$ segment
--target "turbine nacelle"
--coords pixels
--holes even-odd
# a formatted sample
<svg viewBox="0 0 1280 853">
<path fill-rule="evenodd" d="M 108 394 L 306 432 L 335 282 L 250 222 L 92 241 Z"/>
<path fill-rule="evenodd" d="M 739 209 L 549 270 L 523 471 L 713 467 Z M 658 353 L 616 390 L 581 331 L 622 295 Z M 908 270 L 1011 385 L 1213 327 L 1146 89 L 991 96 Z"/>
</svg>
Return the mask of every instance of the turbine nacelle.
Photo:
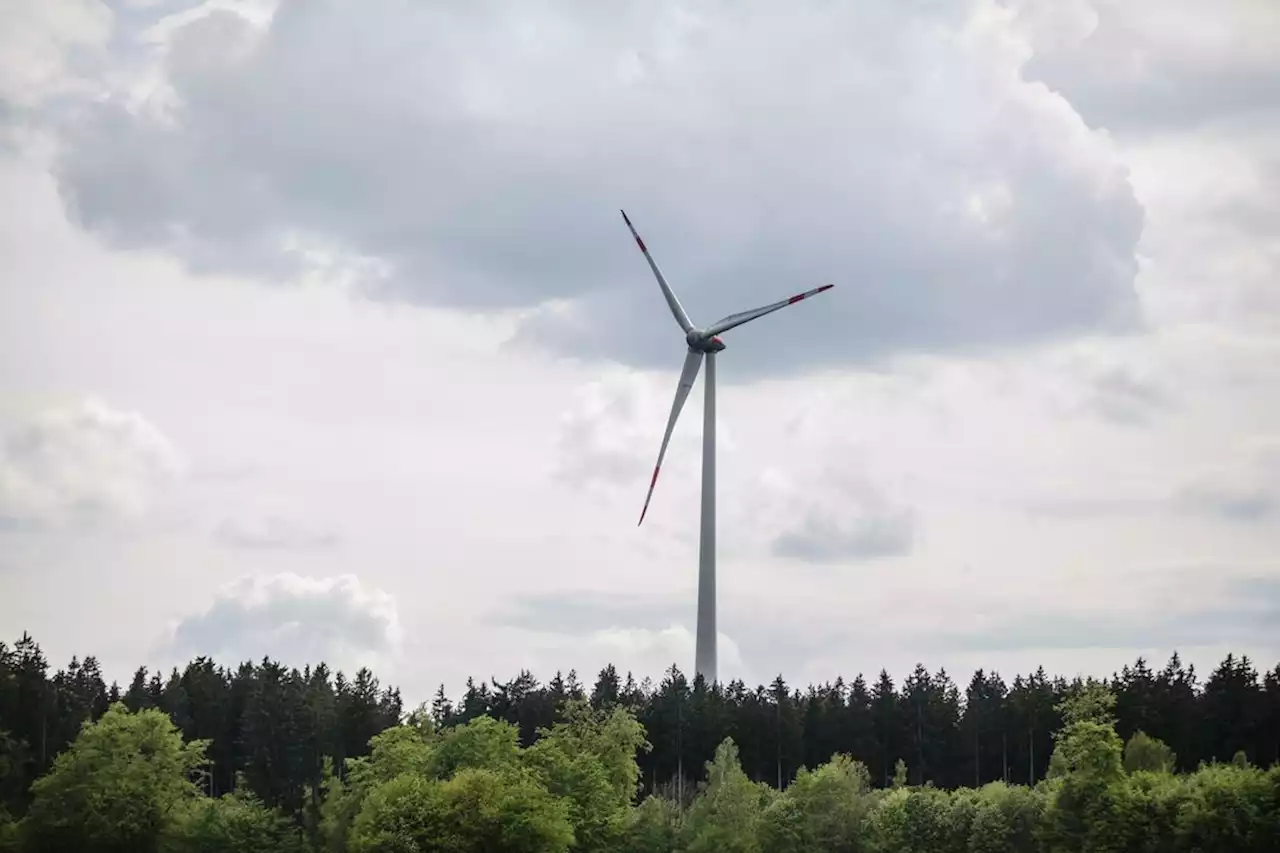
<svg viewBox="0 0 1280 853">
<path fill-rule="evenodd" d="M 692 329 L 686 333 L 686 341 L 691 351 L 707 354 L 723 351 L 726 346 L 720 338 L 706 330 Z"/>
</svg>

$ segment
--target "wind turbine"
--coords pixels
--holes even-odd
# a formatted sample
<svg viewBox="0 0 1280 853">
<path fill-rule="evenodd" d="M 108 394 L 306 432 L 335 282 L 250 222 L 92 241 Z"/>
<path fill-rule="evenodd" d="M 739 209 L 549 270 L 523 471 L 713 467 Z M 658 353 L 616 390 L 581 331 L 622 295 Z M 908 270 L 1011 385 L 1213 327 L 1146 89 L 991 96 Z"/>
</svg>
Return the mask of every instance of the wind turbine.
<svg viewBox="0 0 1280 853">
<path fill-rule="evenodd" d="M 625 212 L 621 210 L 623 218 L 654 274 L 670 309 L 685 336 L 688 350 L 639 523 L 643 523 L 675 424 L 694 383 L 705 356 L 706 366 L 702 461 L 702 484 L 695 664 L 695 672 L 709 686 L 717 680 L 716 619 L 716 418 L 715 399 L 716 377 L 716 354 L 726 347 L 719 337 L 721 333 L 832 288 L 834 284 L 827 284 L 762 307 L 730 315 L 705 328 L 697 328 L 692 323 Z"/>
</svg>

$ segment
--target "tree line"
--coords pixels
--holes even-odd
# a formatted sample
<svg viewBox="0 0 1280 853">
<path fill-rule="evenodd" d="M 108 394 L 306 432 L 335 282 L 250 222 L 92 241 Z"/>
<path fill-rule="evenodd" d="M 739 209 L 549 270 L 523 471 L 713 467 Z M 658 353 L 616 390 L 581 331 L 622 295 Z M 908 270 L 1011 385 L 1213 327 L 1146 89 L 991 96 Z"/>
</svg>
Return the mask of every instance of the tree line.
<svg viewBox="0 0 1280 853">
<path fill-rule="evenodd" d="M 567 698 L 531 745 L 522 745 L 518 725 L 486 715 L 447 726 L 419 713 L 372 736 L 366 756 L 348 758 L 340 776 L 327 756 L 306 808 L 293 817 L 264 803 L 245 780 L 232 793 L 209 794 L 209 740 L 186 738 L 158 707 L 131 711 L 121 702 L 112 703 L 97 721 L 87 721 L 47 773 L 32 783 L 30 804 L 19 822 L 0 815 L 0 852 L 9 853 L 394 853 L 791 853 L 1025 853 L 1159 851 L 1186 853 L 1269 853 L 1280 848 L 1280 766 L 1263 772 L 1238 751 L 1230 763 L 1209 763 L 1188 774 L 1177 774 L 1174 750 L 1139 730 L 1124 744 L 1115 729 L 1116 698 L 1104 682 L 1073 683 L 1055 710 L 1061 716 L 1045 778 L 1032 787 L 997 782 L 954 790 L 908 784 L 906 762 L 898 760 L 888 788 L 876 789 L 867 766 L 844 753 L 798 773 L 785 790 L 748 778 L 732 737 L 719 743 L 689 798 L 641 793 L 639 757 L 652 748 L 633 711 L 614 699 L 595 709 L 586 699 Z"/>
<path fill-rule="evenodd" d="M 606 666 L 589 689 L 571 672 L 542 683 L 526 670 L 507 682 L 468 680 L 463 696 L 452 702 L 441 686 L 433 701 L 410 712 L 449 727 L 486 715 L 515 725 L 522 745 L 531 746 L 565 700 L 584 699 L 597 708 L 617 703 L 632 710 L 653 747 L 639 759 L 646 793 L 665 785 L 686 791 L 724 738 L 734 739 L 747 778 L 784 789 L 802 766 L 815 767 L 841 753 L 855 756 L 868 767 L 874 785 L 889 786 L 898 760 L 905 762 L 911 784 L 952 788 L 996 781 L 1033 785 L 1047 774 L 1053 734 L 1063 723 L 1057 706 L 1080 681 L 1047 676 L 1042 667 L 1007 684 L 999 674 L 976 671 L 963 690 L 943 670 L 932 674 L 920 664 L 898 685 L 883 669 L 869 686 L 862 676 L 795 690 L 780 677 L 750 690 L 741 680 L 709 687 L 672 666 L 656 684 Z M 269 659 L 228 669 L 202 656 L 165 676 L 139 667 L 127 688 L 105 684 L 97 659 L 89 655 L 52 674 L 36 640 L 26 634 L 12 646 L 0 642 L 0 761 L 9 769 L 0 784 L 0 802 L 19 811 L 29 784 L 47 770 L 86 720 L 95 720 L 117 700 L 133 711 L 154 707 L 166 713 L 187 738 L 209 740 L 208 794 L 233 791 L 239 774 L 266 803 L 296 812 L 302 809 L 305 791 L 319 783 L 324 756 L 331 758 L 340 777 L 347 759 L 367 755 L 369 738 L 406 717 L 399 688 L 381 686 L 373 672 L 362 667 L 351 679 L 321 663 L 298 670 Z M 1107 682 L 1116 699 L 1117 734 L 1126 741 L 1139 729 L 1171 746 L 1184 773 L 1204 762 L 1229 760 L 1238 750 L 1263 767 L 1280 761 L 1280 664 L 1260 677 L 1249 658 L 1229 654 L 1203 682 L 1175 653 L 1160 671 L 1140 658 Z"/>
</svg>

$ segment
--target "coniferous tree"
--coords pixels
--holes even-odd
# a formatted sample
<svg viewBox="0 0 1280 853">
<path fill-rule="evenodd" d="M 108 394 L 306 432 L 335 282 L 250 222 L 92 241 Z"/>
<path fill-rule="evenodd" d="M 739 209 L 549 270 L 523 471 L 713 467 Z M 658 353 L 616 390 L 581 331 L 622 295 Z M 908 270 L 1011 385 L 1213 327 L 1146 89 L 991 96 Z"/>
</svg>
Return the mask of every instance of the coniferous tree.
<svg viewBox="0 0 1280 853">
<path fill-rule="evenodd" d="M 1199 699 L 1199 687 L 1194 666 L 1183 667 L 1180 657 L 1175 651 L 1165 667 L 1156 677 L 1156 685 L 1159 725 L 1153 729 L 1179 756 L 1178 767 L 1183 771 L 1194 769 L 1199 763 L 1203 706 Z"/>
<path fill-rule="evenodd" d="M 619 702 L 621 693 L 621 682 L 617 670 L 612 664 L 608 664 L 600 671 L 595 685 L 592 690 L 590 700 L 593 707 L 598 709 L 612 706 Z"/>
<path fill-rule="evenodd" d="M 879 750 L 872 768 L 874 777 L 883 788 L 888 786 L 898 760 L 905 760 L 909 744 L 907 722 L 902 710 L 902 704 L 893 682 L 887 671 L 882 669 L 870 695 L 871 712 L 875 742 Z"/>
<path fill-rule="evenodd" d="M 1202 698 L 1203 706 L 1203 742 L 1201 754 L 1212 760 L 1227 761 L 1239 750 L 1252 759 L 1256 753 L 1256 724 L 1262 696 L 1256 672 L 1247 656 L 1237 657 L 1229 653 L 1226 658 L 1206 681 Z"/>
<path fill-rule="evenodd" d="M 443 728 L 454 724 L 456 715 L 454 707 L 445 692 L 444 685 L 441 684 L 431 703 L 430 709 L 433 722 L 437 728 Z"/>
</svg>

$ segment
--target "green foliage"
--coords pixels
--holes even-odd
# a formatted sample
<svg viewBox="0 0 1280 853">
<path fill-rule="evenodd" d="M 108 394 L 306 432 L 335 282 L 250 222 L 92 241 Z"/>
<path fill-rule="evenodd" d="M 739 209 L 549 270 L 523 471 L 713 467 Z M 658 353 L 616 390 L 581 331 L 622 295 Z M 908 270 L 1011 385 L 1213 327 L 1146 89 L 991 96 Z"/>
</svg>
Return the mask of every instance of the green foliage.
<svg viewBox="0 0 1280 853">
<path fill-rule="evenodd" d="M 541 687 L 528 672 L 506 685 L 470 684 L 456 707 L 441 693 L 402 724 L 398 692 L 380 689 L 367 669 L 350 682 L 321 666 L 301 672 L 268 661 L 227 671 L 202 658 L 166 677 L 139 669 L 127 691 L 106 687 L 91 656 L 49 677 L 39 647 L 26 636 L 12 650 L 0 642 L 0 853 L 143 853 L 497 851 L 664 853 L 708 851 L 835 851 L 961 853 L 1195 853 L 1280 851 L 1280 769 L 1257 769 L 1280 756 L 1280 666 L 1260 679 L 1246 658 L 1229 658 L 1201 688 L 1175 656 L 1161 673 L 1141 662 L 1110 682 L 1051 680 L 1040 671 L 1007 687 L 996 674 L 976 673 L 961 711 L 954 682 L 919 666 L 897 691 L 885 672 L 871 689 L 861 679 L 798 692 L 779 679 L 768 689 L 687 683 L 674 667 L 658 690 L 605 668 L 588 704 L 573 675 Z M 681 800 L 650 795 L 634 806 L 643 765 L 648 791 L 680 792 Z M 706 777 L 694 797 L 686 774 L 705 761 Z M 990 780 L 1036 781 L 1033 788 Z"/>
<path fill-rule="evenodd" d="M 1176 765 L 1176 757 L 1173 751 L 1161 741 L 1145 734 L 1142 730 L 1138 730 L 1125 745 L 1123 753 L 1123 765 L 1125 772 L 1131 774 L 1141 771 L 1156 773 L 1171 773 Z"/>
<path fill-rule="evenodd" d="M 352 827 L 349 849 L 354 853 L 491 853 L 565 853 L 573 839 L 566 803 L 553 797 L 530 773 L 517 769 L 463 768 L 444 782 L 408 772 L 376 787 L 366 799 Z"/>
<path fill-rule="evenodd" d="M 1062 716 L 1064 726 L 1082 722 L 1092 722 L 1107 726 L 1114 726 L 1116 701 L 1114 694 L 1106 685 L 1090 679 L 1079 686 L 1060 702 L 1057 709 Z"/>
<path fill-rule="evenodd" d="M 24 769 L 31 759 L 26 743 L 13 737 L 9 731 L 0 728 L 0 827 L 4 826 L 8 816 L 6 804 L 19 802 L 25 793 L 26 781 Z"/>
<path fill-rule="evenodd" d="M 678 807 L 673 801 L 657 796 L 648 796 L 629 813 L 627 828 L 618 849 L 623 853 L 668 853 L 676 848 L 681 829 L 681 819 Z"/>
<path fill-rule="evenodd" d="M 421 726 L 405 725 L 387 729 L 372 738 L 370 755 L 349 761 L 345 781 L 333 775 L 331 763 L 326 765 L 321 785 L 324 795 L 319 811 L 320 822 L 317 836 L 325 849 L 334 853 L 345 852 L 350 828 L 369 790 L 377 784 L 389 781 L 404 773 L 414 773 L 430 776 L 435 774 L 437 762 L 433 748 L 436 742 L 432 730 Z"/>
<path fill-rule="evenodd" d="M 575 838 L 574 851 L 602 851 L 615 849 L 628 827 L 629 809 L 638 786 L 639 770 L 635 757 L 638 749 L 646 745 L 642 728 L 628 710 L 617 708 L 607 711 L 594 711 L 586 702 L 577 701 L 566 704 L 565 718 L 540 734 L 540 739 L 523 753 L 523 759 L 553 795 L 566 799 Z"/>
<path fill-rule="evenodd" d="M 1052 850 L 1110 850 L 1114 846 L 1106 836 L 1107 816 L 1116 810 L 1123 777 L 1122 745 L 1110 714 L 1115 699 L 1105 688 L 1095 684 L 1089 684 L 1059 705 L 1065 724 L 1057 734 L 1054 752 L 1051 758 L 1049 776 L 1054 785 L 1053 800 L 1043 834 Z"/>
<path fill-rule="evenodd" d="M 429 730 L 407 725 L 388 728 L 370 740 L 371 752 L 367 758 L 354 760 L 351 775 L 377 781 L 387 781 L 405 772 L 428 773 L 434 772 L 437 758 L 433 753 L 434 737 Z"/>
<path fill-rule="evenodd" d="M 80 853 L 143 853 L 158 850 L 162 835 L 182 805 L 200 793 L 191 778 L 204 761 L 205 741 L 185 743 L 167 715 L 150 709 L 132 715 L 122 704 L 115 704 L 96 723 L 86 724 L 68 750 L 58 756 L 50 773 L 32 784 L 33 801 L 22 827 L 28 853 L 61 853 L 74 850 Z"/>
<path fill-rule="evenodd" d="M 1090 681 L 1058 705 L 1065 724 L 1055 736 L 1055 749 L 1050 762 L 1050 778 L 1069 778 L 1074 784 L 1107 785 L 1123 775 L 1123 747 L 1114 727 L 1115 696 L 1104 686 Z"/>
<path fill-rule="evenodd" d="M 1236 853 L 1258 853 L 1280 849 L 1280 776 L 1275 769 L 1268 773 L 1229 765 L 1205 767 L 1185 779 L 1187 793 L 1177 812 L 1177 836 L 1182 849 L 1211 851 L 1224 850 Z"/>
<path fill-rule="evenodd" d="M 241 853 L 248 850 L 257 853 L 305 853 L 307 847 L 296 825 L 287 817 L 268 808 L 252 794 L 228 794 L 216 799 L 203 797 L 186 804 L 165 834 L 161 846 L 162 853 Z"/>
<path fill-rule="evenodd" d="M 347 784 L 333 772 L 332 762 L 325 762 L 320 787 L 322 797 L 315 836 L 321 849 L 333 853 L 342 853 L 346 850 L 350 827 L 360 809 L 368 786 L 357 783 Z M 356 759 L 350 762 L 354 765 L 352 775 L 359 773 L 365 759 Z"/>
<path fill-rule="evenodd" d="M 433 748 L 427 773 L 434 778 L 449 778 L 459 770 L 468 768 L 501 770 L 515 767 L 519 762 L 520 749 L 518 729 L 514 725 L 488 717 L 479 717 L 466 724 L 445 730 Z"/>
<path fill-rule="evenodd" d="M 1037 849 L 1036 831 L 1044 813 L 1045 805 L 1043 791 L 1020 786 L 1011 786 L 995 781 L 978 790 L 974 798 L 974 811 L 969 834 L 969 853 L 1031 853 Z"/>
<path fill-rule="evenodd" d="M 19 853 L 20 849 L 19 828 L 6 810 L 0 805 L 0 853 Z"/>
<path fill-rule="evenodd" d="M 731 739 L 725 739 L 717 749 L 714 758 L 706 766 L 707 778 L 685 819 L 681 832 L 683 848 L 688 853 L 753 853 L 760 850 L 758 829 L 763 811 L 771 799 L 772 789 L 762 784 L 752 782 L 741 769 L 737 748 Z"/>
<path fill-rule="evenodd" d="M 852 853 L 863 849 L 860 841 L 864 823 L 874 804 L 869 773 L 865 766 L 844 755 L 837 755 L 828 763 L 812 771 L 802 769 L 791 786 L 771 803 L 762 815 L 760 831 L 761 843 L 764 850 L 781 853 L 821 850 L 833 853 Z"/>
<path fill-rule="evenodd" d="M 897 789 L 905 787 L 908 782 L 908 771 L 907 766 L 904 760 L 900 758 L 895 762 L 894 773 L 891 782 L 891 787 Z"/>
<path fill-rule="evenodd" d="M 884 796 L 868 823 L 867 848 L 878 853 L 898 853 L 902 851 L 938 853 L 955 849 L 956 844 L 964 844 L 968 837 L 953 838 L 951 831 L 951 795 L 944 791 L 926 787 L 894 789 Z"/>
<path fill-rule="evenodd" d="M 1168 774 L 1139 771 L 1123 781 L 1111 785 L 1092 817 L 1093 824 L 1089 827 L 1094 844 L 1102 850 L 1163 852 L 1175 848 L 1175 820 L 1187 793 L 1180 781 Z"/>
</svg>

